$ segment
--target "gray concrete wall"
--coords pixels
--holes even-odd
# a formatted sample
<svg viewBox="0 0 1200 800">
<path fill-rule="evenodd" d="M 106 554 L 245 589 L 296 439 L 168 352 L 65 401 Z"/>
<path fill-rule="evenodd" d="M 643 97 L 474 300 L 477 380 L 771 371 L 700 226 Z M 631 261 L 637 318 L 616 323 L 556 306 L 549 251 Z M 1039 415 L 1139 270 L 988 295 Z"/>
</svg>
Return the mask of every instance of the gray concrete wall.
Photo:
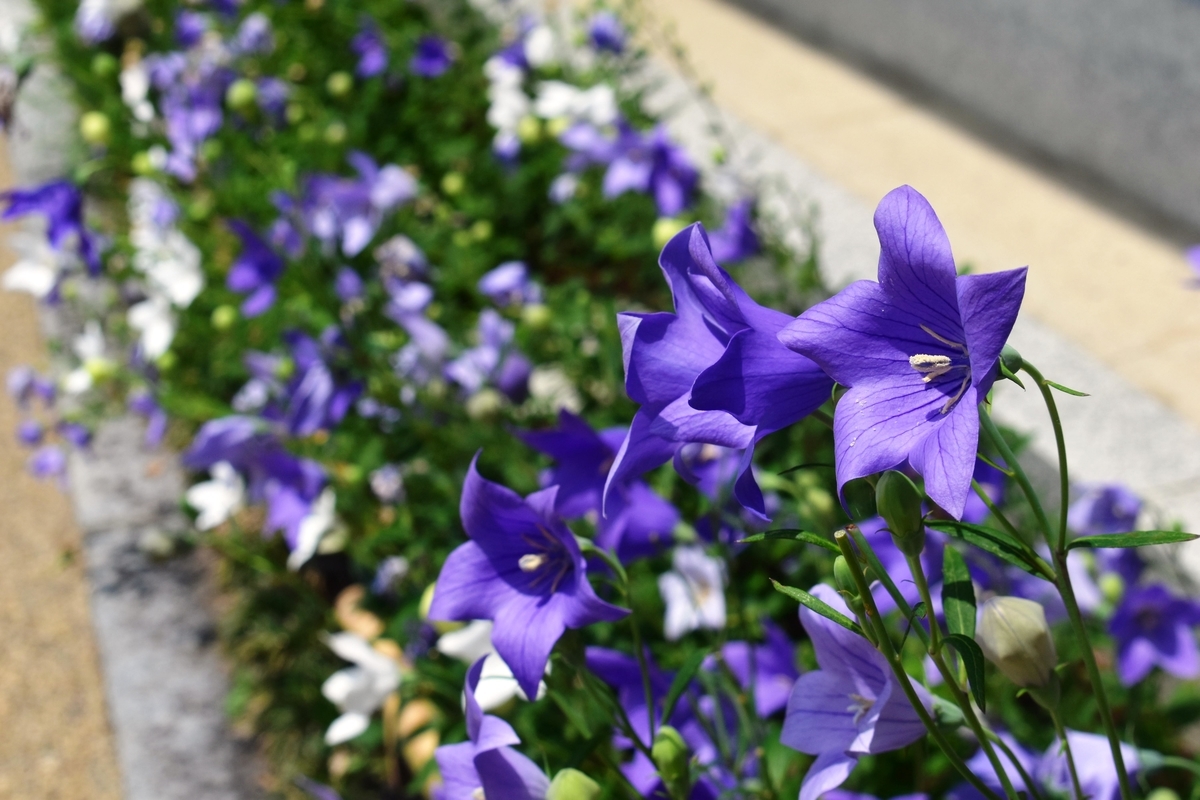
<svg viewBox="0 0 1200 800">
<path fill-rule="evenodd" d="M 1043 166 L 1052 165 L 1092 194 L 1184 239 L 1200 235 L 1200 29 L 1200 1 L 1187 0 L 729 0 L 858 65 Z"/>
</svg>

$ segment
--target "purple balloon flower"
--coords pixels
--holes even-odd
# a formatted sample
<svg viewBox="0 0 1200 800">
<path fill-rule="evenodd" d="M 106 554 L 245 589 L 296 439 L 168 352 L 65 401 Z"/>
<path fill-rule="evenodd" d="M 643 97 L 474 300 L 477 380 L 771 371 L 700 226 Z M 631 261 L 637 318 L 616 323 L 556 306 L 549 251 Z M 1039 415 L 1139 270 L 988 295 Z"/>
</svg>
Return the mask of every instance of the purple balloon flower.
<svg viewBox="0 0 1200 800">
<path fill-rule="evenodd" d="M 1115 800 L 1119 795 L 1119 781 L 1108 739 L 1103 735 L 1067 730 L 1067 736 L 1078 771 L 1078 775 L 1084 795 L 1091 800 Z M 1053 743 L 1043 756 L 1037 767 L 1036 778 L 1058 795 L 1067 796 L 1073 793 L 1068 763 L 1059 743 Z M 1131 776 L 1138 770 L 1140 762 L 1137 749 L 1122 742 L 1121 747 L 1122 759 Z"/>
<path fill-rule="evenodd" d="M 1024 291 L 1026 269 L 958 277 L 945 230 L 925 198 L 909 186 L 890 191 L 877 208 L 874 222 L 880 238 L 879 282 L 857 281 L 830 299 L 810 308 L 778 335 L 786 346 L 816 361 L 836 382 L 850 388 L 837 404 L 834 431 L 837 480 L 840 492 L 847 482 L 908 463 L 924 479 L 926 494 L 954 518 L 962 518 L 974 468 L 979 435 L 978 406 L 997 376 L 1000 353 L 1016 319 Z"/>
<path fill-rule="evenodd" d="M 733 494 L 744 507 L 765 518 L 765 501 L 751 471 L 754 446 L 762 438 L 807 416 L 829 397 L 832 381 L 811 361 L 784 348 L 775 336 L 790 321 L 786 315 L 758 305 L 713 260 L 703 226 L 694 224 L 675 236 L 662 251 L 660 264 L 672 290 L 676 313 L 621 313 L 619 319 L 626 370 L 626 392 L 640 406 L 609 477 L 610 486 L 666 462 L 684 443 L 699 442 L 745 450 Z"/>
<path fill-rule="evenodd" d="M 1082 536 L 1101 535 L 1137 531 L 1137 521 L 1142 509 L 1142 500 L 1125 486 L 1119 484 L 1086 486 L 1068 509 L 1068 526 L 1077 534 Z M 1099 548 L 1093 552 L 1101 572 L 1117 573 L 1127 584 L 1137 583 L 1145 566 L 1136 548 Z"/>
<path fill-rule="evenodd" d="M 484 275 L 477 284 L 479 291 L 501 308 L 528 303 L 537 303 L 541 301 L 541 290 L 539 285 L 530 278 L 526 264 L 519 261 L 510 261 L 499 265 Z"/>
<path fill-rule="evenodd" d="M 386 70 L 389 62 L 389 57 L 386 43 L 374 21 L 367 18 L 363 22 L 358 33 L 351 39 L 351 50 L 360 57 L 356 70 L 359 77 L 368 78 L 381 74 Z"/>
<path fill-rule="evenodd" d="M 0 220 L 8 220 L 31 214 L 40 214 L 46 217 L 48 225 L 47 233 L 49 242 L 54 249 L 59 250 L 72 243 L 92 276 L 98 275 L 101 269 L 98 243 L 95 235 L 86 228 L 83 221 L 83 195 L 76 186 L 66 180 L 58 180 L 28 189 L 16 189 L 0 194 L 0 201 L 8 204 Z"/>
<path fill-rule="evenodd" d="M 1200 622 L 1200 603 L 1173 595 L 1162 585 L 1129 588 L 1110 620 L 1109 629 L 1117 644 L 1117 672 L 1123 684 L 1130 686 L 1144 679 L 1156 665 L 1179 678 L 1193 678 L 1200 674 L 1200 659 L 1194 629 Z"/>
<path fill-rule="evenodd" d="M 417 43 L 415 52 L 409 63 L 409 68 L 412 73 L 420 77 L 431 78 L 439 77 L 446 72 L 454 61 L 454 57 L 449 43 L 439 37 L 431 35 L 421 36 Z"/>
<path fill-rule="evenodd" d="M 794 684 L 799 676 L 795 663 L 795 648 L 781 628 L 767 621 L 764 625 L 766 640 L 762 645 L 741 641 L 728 642 L 722 649 L 722 659 L 743 688 L 754 693 L 756 713 L 761 717 L 765 718 L 786 707 Z"/>
<path fill-rule="evenodd" d="M 601 11 L 592 16 L 588 25 L 588 35 L 593 47 L 597 50 L 610 52 L 616 54 L 622 53 L 625 47 L 626 37 L 625 27 L 614 13 L 606 11 Z"/>
<path fill-rule="evenodd" d="M 644 134 L 635 131 L 622 124 L 622 130 L 615 146 L 615 154 L 604 177 L 603 190 L 605 197 L 612 198 L 631 190 L 653 195 L 661 216 L 673 217 L 689 205 L 698 180 L 698 173 L 685 152 L 671 141 L 665 128 L 660 126 Z"/>
<path fill-rule="evenodd" d="M 799 676 L 790 697 L 780 741 L 796 750 L 818 756 L 801 785 L 800 800 L 814 800 L 845 782 L 860 756 L 898 749 L 922 738 L 927 732 L 882 655 L 864 638 L 805 608 L 800 609 L 801 620 L 813 643 L 820 670 Z M 819 584 L 811 590 L 815 596 L 845 614 L 851 613 L 834 588 Z M 919 684 L 915 689 L 928 710 L 933 701 Z"/>
<path fill-rule="evenodd" d="M 239 220 L 229 220 L 228 225 L 242 240 L 242 252 L 233 263 L 227 276 L 226 285 L 232 291 L 248 294 L 240 309 L 246 317 L 254 317 L 262 314 L 274 304 L 276 297 L 275 283 L 285 268 L 283 259 L 247 224 Z"/>
<path fill-rule="evenodd" d="M 493 644 L 528 697 L 535 697 L 551 651 L 565 629 L 621 619 L 629 612 L 598 599 L 586 576 L 586 564 L 574 537 L 554 511 L 557 487 L 539 491 L 524 499 L 504 486 L 483 479 L 476 470 L 477 453 L 466 476 L 460 506 L 462 524 L 471 541 L 456 548 L 447 559 L 438 578 L 429 617 L 436 620 L 494 620 Z"/>
<path fill-rule="evenodd" d="M 626 427 L 616 427 L 597 432 L 581 418 L 564 410 L 559 413 L 559 425 L 556 430 L 523 432 L 519 435 L 529 446 L 556 459 L 556 466 L 542 475 L 542 486 L 558 486 L 555 512 L 568 519 L 595 514 L 597 528 L 596 541 L 601 547 L 614 552 L 623 563 L 656 553 L 673 542 L 673 531 L 680 518 L 678 510 L 639 479 L 615 487 L 609 499 L 606 516 L 599 516 L 606 477 L 626 433 Z"/>
<path fill-rule="evenodd" d="M 522 401 L 527 394 L 528 378 L 533 368 L 528 359 L 518 351 L 513 343 L 515 328 L 512 323 L 504 319 L 494 309 L 485 309 L 480 315 L 477 325 L 479 344 L 466 350 L 457 358 L 444 367 L 445 377 L 461 386 L 468 395 L 474 395 L 490 383 L 515 402 Z"/>
<path fill-rule="evenodd" d="M 132 411 L 144 417 L 148 421 L 144 436 L 144 443 L 147 448 L 157 448 L 165 435 L 168 417 L 149 391 L 140 391 L 130 395 L 127 399 L 127 407 Z"/>
<path fill-rule="evenodd" d="M 719 264 L 739 261 L 757 254 L 761 251 L 761 243 L 752 225 L 752 217 L 754 205 L 754 199 L 745 199 L 731 205 L 728 210 L 722 227 L 710 234 L 713 257 Z"/>
<path fill-rule="evenodd" d="M 56 426 L 56 430 L 59 435 L 77 449 L 85 449 L 90 445 L 92 438 L 92 433 L 90 429 L 80 423 L 65 421 L 60 421 Z"/>
<path fill-rule="evenodd" d="M 275 49 L 275 42 L 271 22 L 267 16 L 261 12 L 254 12 L 247 16 L 239 26 L 231 42 L 231 50 L 240 55 L 269 54 Z"/>
<path fill-rule="evenodd" d="M 364 293 L 364 284 L 361 278 L 355 270 L 343 265 L 336 274 L 334 286 L 336 295 L 342 303 L 361 298 Z"/>
<path fill-rule="evenodd" d="M 44 429 L 42 425 L 35 420 L 25 420 L 18 424 L 17 433 L 17 438 L 20 443 L 26 446 L 31 447 L 40 444 L 44 436 Z"/>
<path fill-rule="evenodd" d="M 268 76 L 259 78 L 256 83 L 257 89 L 257 101 L 259 108 L 277 125 L 281 125 L 285 118 L 287 102 L 291 94 L 291 88 L 288 83 L 280 79 Z"/>
<path fill-rule="evenodd" d="M 193 11 L 184 10 L 177 12 L 175 23 L 176 41 L 183 49 L 189 49 L 198 44 L 209 28 L 209 21 L 205 15 Z"/>
<path fill-rule="evenodd" d="M 444 782 L 436 794 L 442 800 L 474 800 L 480 797 L 493 797 L 508 800 L 544 800 L 549 787 L 549 780 L 533 761 L 511 747 L 522 742 L 510 725 L 500 718 L 484 714 L 474 695 L 481 676 L 485 659 L 481 658 L 468 671 L 464 695 L 466 724 L 469 740 L 458 744 L 440 746 L 434 754 Z"/>
<path fill-rule="evenodd" d="M 62 448 L 56 445 L 46 445 L 32 454 L 28 461 L 28 468 L 31 474 L 39 478 L 47 478 L 54 477 L 62 479 L 66 475 L 67 462 L 66 455 Z"/>
</svg>

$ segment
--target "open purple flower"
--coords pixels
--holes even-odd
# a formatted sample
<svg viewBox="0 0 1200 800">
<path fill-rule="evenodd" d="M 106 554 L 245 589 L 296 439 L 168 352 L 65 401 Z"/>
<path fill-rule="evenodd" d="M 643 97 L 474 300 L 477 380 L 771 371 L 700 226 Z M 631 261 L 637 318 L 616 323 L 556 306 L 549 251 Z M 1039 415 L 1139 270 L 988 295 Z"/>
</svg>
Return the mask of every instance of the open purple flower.
<svg viewBox="0 0 1200 800">
<path fill-rule="evenodd" d="M 607 11 L 602 11 L 593 15 L 588 24 L 588 35 L 593 47 L 599 51 L 605 51 L 617 54 L 622 53 L 625 47 L 627 33 L 624 26 L 614 13 Z"/>
<path fill-rule="evenodd" d="M 7 206 L 0 220 L 9 220 L 30 214 L 42 214 L 47 220 L 47 234 L 50 245 L 56 250 L 61 250 L 68 246 L 73 246 L 87 266 L 89 274 L 96 276 L 100 271 L 99 246 L 95 235 L 85 227 L 83 220 L 83 195 L 70 181 L 58 180 L 28 189 L 16 189 L 0 194 L 0 202 L 6 202 Z"/>
<path fill-rule="evenodd" d="M 541 301 L 541 287 L 530 277 L 525 262 L 511 261 L 503 263 L 486 273 L 477 284 L 479 291 L 501 308 L 528 303 L 537 303 Z"/>
<path fill-rule="evenodd" d="M 197 12 L 186 10 L 181 10 L 176 14 L 175 25 L 176 40 L 180 47 L 189 49 L 198 44 L 209 28 L 209 21 L 207 16 Z"/>
<path fill-rule="evenodd" d="M 710 239 L 713 257 L 718 263 L 727 263 L 739 261 L 757 254 L 761 251 L 761 243 L 752 225 L 753 199 L 743 199 L 730 206 L 721 228 L 710 233 Z"/>
<path fill-rule="evenodd" d="M 1179 678 L 1193 678 L 1200 675 L 1200 659 L 1194 629 L 1200 622 L 1200 603 L 1173 595 L 1162 585 L 1129 588 L 1110 621 L 1109 629 L 1117 644 L 1117 672 L 1123 684 L 1130 686 L 1144 679 L 1156 665 Z"/>
<path fill-rule="evenodd" d="M 253 12 L 244 19 L 239 26 L 230 44 L 232 50 L 239 55 L 269 54 L 275 49 L 275 43 L 272 26 L 269 18 L 261 12 Z"/>
<path fill-rule="evenodd" d="M 640 406 L 608 480 L 611 486 L 631 475 L 638 475 L 670 459 L 683 443 L 698 442 L 744 450 L 734 491 L 737 501 L 758 515 L 765 516 L 765 501 L 751 471 L 754 445 L 765 436 L 804 418 L 828 399 L 832 383 L 815 363 L 784 348 L 775 336 L 790 321 L 786 315 L 758 305 L 713 260 L 702 225 L 693 225 L 676 235 L 664 249 L 659 261 L 672 290 L 676 313 L 621 313 L 619 319 L 626 371 L 626 392 Z"/>
<path fill-rule="evenodd" d="M 245 317 L 259 316 L 274 304 L 276 297 L 275 283 L 285 268 L 284 261 L 248 224 L 239 220 L 231 220 L 227 223 L 242 241 L 242 251 L 231 267 L 226 280 L 227 287 L 232 291 L 248 294 L 240 308 Z"/>
<path fill-rule="evenodd" d="M 820 670 L 800 675 L 790 697 L 780 741 L 796 750 L 818 756 L 801 785 L 800 800 L 813 800 L 844 783 L 861 755 L 898 749 L 921 739 L 927 731 L 898 683 L 884 657 L 864 638 L 805 608 L 800 609 L 800 618 L 813 643 Z M 838 593 L 829 586 L 819 585 L 810 590 L 815 596 L 845 614 L 850 613 Z M 933 701 L 919 684 L 915 688 L 927 709 Z"/>
<path fill-rule="evenodd" d="M 535 697 L 550 654 L 565 629 L 621 619 L 629 612 L 598 599 L 587 578 L 586 564 L 574 537 L 554 511 L 557 487 L 541 490 L 524 499 L 504 486 L 483 479 L 476 470 L 477 454 L 465 479 L 460 507 L 463 526 L 471 541 L 458 547 L 446 560 L 437 582 L 429 617 L 438 620 L 494 620 L 493 643 L 498 654 L 507 662 L 526 696 Z"/>
<path fill-rule="evenodd" d="M 445 377 L 461 386 L 467 395 L 475 395 L 489 383 L 515 402 L 521 402 L 527 394 L 528 378 L 532 370 L 532 364 L 516 347 L 513 341 L 516 327 L 492 309 L 485 309 L 480 315 L 477 325 L 479 344 L 464 351 L 458 358 L 446 365 L 444 371 Z"/>
<path fill-rule="evenodd" d="M 475 800 L 480 797 L 499 798 L 506 800 L 544 800 L 550 783 L 547 777 L 533 761 L 511 747 L 522 742 L 510 725 L 498 717 L 484 714 L 474 695 L 482 674 L 485 658 L 480 658 L 468 671 L 464 695 L 468 741 L 452 745 L 443 745 L 436 750 L 435 757 L 444 782 L 436 795 L 442 800 Z"/>
<path fill-rule="evenodd" d="M 786 707 L 794 684 L 799 676 L 795 663 L 795 648 L 781 628 L 767 621 L 764 626 L 767 641 L 761 644 L 738 641 L 730 642 L 723 646 L 721 652 L 724 662 L 743 688 L 754 692 L 756 713 L 761 717 L 765 718 Z"/>
<path fill-rule="evenodd" d="M 601 547 L 614 552 L 623 563 L 660 551 L 673 542 L 673 531 L 680 518 L 679 511 L 640 480 L 632 479 L 614 488 L 608 502 L 607 516 L 599 516 L 607 475 L 626 433 L 625 427 L 610 428 L 598 432 L 580 418 L 564 410 L 559 413 L 559 425 L 556 430 L 523 432 L 519 435 L 530 446 L 556 459 L 556 466 L 542 475 L 542 486 L 557 485 L 556 512 L 567 519 L 596 514 L 596 541 Z"/>
<path fill-rule="evenodd" d="M 633 130 L 622 124 L 622 130 L 614 149 L 614 156 L 604 177 L 603 190 L 605 197 L 613 198 L 629 190 L 650 194 L 654 197 L 660 216 L 671 217 L 677 215 L 689 205 L 698 180 L 698 173 L 685 152 L 672 142 L 665 128 L 660 126 L 644 134 Z"/>
<path fill-rule="evenodd" d="M 907 185 L 890 192 L 878 206 L 874 220 L 880 239 L 879 282 L 857 281 L 830 299 L 810 308 L 780 333 L 780 342 L 818 363 L 835 381 L 849 388 L 836 407 L 834 432 L 837 482 L 840 490 L 849 481 L 896 467 L 906 462 L 924 478 L 926 494 L 954 518 L 962 517 L 974 467 L 979 434 L 978 406 L 997 376 L 999 355 L 1015 322 L 1024 291 L 1026 269 L 958 277 L 945 230 L 925 198 Z"/>
<path fill-rule="evenodd" d="M 1067 736 L 1076 764 L 1081 787 L 1085 796 L 1091 800 L 1113 800 L 1120 796 L 1119 781 L 1108 739 L 1103 735 L 1067 730 Z M 1037 766 L 1036 777 L 1047 788 L 1060 795 L 1067 796 L 1072 793 L 1072 784 L 1066 757 L 1058 743 L 1053 743 L 1046 752 Z M 1130 745 L 1121 743 L 1122 759 L 1131 776 L 1139 769 L 1139 758 L 1137 749 Z"/>
<path fill-rule="evenodd" d="M 382 73 L 387 69 L 389 57 L 386 43 L 374 21 L 365 17 L 358 33 L 351 39 L 351 50 L 360 57 L 356 70 L 359 77 L 368 78 L 376 76 Z"/>
<path fill-rule="evenodd" d="M 1142 508 L 1142 500 L 1128 488 L 1119 484 L 1085 486 L 1068 510 L 1068 526 L 1075 533 L 1082 536 L 1114 534 L 1135 531 Z M 1100 571 L 1118 574 L 1127 584 L 1136 583 L 1142 572 L 1144 564 L 1136 548 L 1101 548 L 1093 551 Z"/>
<path fill-rule="evenodd" d="M 448 42 L 437 36 L 427 35 L 421 37 L 417 43 L 415 52 L 410 61 L 409 68 L 412 73 L 420 77 L 429 78 L 439 77 L 447 71 L 454 61 L 453 53 Z"/>
</svg>

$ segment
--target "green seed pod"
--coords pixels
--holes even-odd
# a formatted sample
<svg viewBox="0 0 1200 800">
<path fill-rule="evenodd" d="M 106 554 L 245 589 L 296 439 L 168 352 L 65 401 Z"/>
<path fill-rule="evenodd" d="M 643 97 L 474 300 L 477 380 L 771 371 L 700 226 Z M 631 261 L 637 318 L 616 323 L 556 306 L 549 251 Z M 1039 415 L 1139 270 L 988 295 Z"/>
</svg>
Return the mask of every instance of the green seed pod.
<svg viewBox="0 0 1200 800">
<path fill-rule="evenodd" d="M 976 639 L 986 658 L 1017 686 L 1031 689 L 1049 687 L 1053 679 L 1058 656 L 1042 605 L 1034 601 L 1022 598 L 998 596 L 990 599 L 982 605 Z"/>
<path fill-rule="evenodd" d="M 101 52 L 94 56 L 91 64 L 91 68 L 94 75 L 101 78 L 108 78 L 118 73 L 120 67 L 120 63 L 116 57 L 106 52 Z"/>
<path fill-rule="evenodd" d="M 925 529 L 922 510 L 923 495 L 908 477 L 898 471 L 890 470 L 882 475 L 876 485 L 876 504 L 879 513 L 887 523 L 896 546 L 905 554 L 911 556 L 919 555 L 924 546 L 925 538 Z"/>
<path fill-rule="evenodd" d="M 1006 344 L 1003 348 L 1001 354 L 1001 361 L 1004 367 L 1011 373 L 1016 374 L 1023 366 L 1023 359 L 1019 352 L 1010 345 Z"/>
<path fill-rule="evenodd" d="M 254 82 L 243 77 L 233 82 L 226 91 L 225 100 L 229 108 L 244 112 L 252 108 L 257 100 L 257 88 Z"/>
<path fill-rule="evenodd" d="M 835 582 L 840 590 L 854 597 L 858 597 L 859 593 L 859 588 L 847 563 L 844 557 L 840 555 L 835 558 L 833 572 Z"/>
<path fill-rule="evenodd" d="M 226 330 L 232 326 L 237 320 L 238 316 L 238 311 L 234 306 L 228 305 L 221 305 L 214 309 L 211 316 L 211 323 L 214 329 L 219 330 Z"/>
<path fill-rule="evenodd" d="M 329 94 L 336 98 L 341 98 L 349 94 L 353 88 L 354 84 L 354 79 L 350 74 L 344 71 L 333 72 L 327 79 L 326 84 L 326 89 Z"/>
<path fill-rule="evenodd" d="M 82 115 L 80 119 L 80 134 L 86 143 L 96 146 L 104 146 L 108 144 L 111 138 L 112 130 L 111 122 L 108 116 L 101 112 L 91 111 Z"/>
<path fill-rule="evenodd" d="M 575 769 L 569 768 L 558 772 L 551 783 L 546 795 L 546 800 L 595 800 L 600 797 L 602 790 L 600 785 L 594 780 L 585 774 Z"/>
<path fill-rule="evenodd" d="M 686 797 L 690 787 L 689 770 L 690 752 L 679 732 L 671 726 L 663 726 L 656 734 L 651 750 L 652 757 L 660 776 L 672 797 Z"/>
</svg>

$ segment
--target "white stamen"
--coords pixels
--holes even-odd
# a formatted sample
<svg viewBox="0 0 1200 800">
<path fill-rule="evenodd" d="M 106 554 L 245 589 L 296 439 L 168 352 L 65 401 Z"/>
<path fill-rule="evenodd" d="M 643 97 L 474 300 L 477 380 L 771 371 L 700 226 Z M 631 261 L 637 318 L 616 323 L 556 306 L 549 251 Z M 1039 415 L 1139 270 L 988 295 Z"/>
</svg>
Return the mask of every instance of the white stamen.
<svg viewBox="0 0 1200 800">
<path fill-rule="evenodd" d="M 874 700 L 862 696 L 858 694 L 852 693 L 849 696 L 852 701 L 851 705 L 846 708 L 847 712 L 854 712 L 855 716 L 853 722 L 857 725 L 863 716 L 870 711 L 874 704 Z"/>
<path fill-rule="evenodd" d="M 472 800 L 486 800 L 483 788 L 481 787 L 474 790 L 471 796 Z"/>
<path fill-rule="evenodd" d="M 924 324 L 920 324 L 920 328 L 929 335 L 938 341 L 945 345 L 960 351 L 967 355 L 967 349 L 965 345 L 957 342 L 952 341 L 938 334 Z"/>
<path fill-rule="evenodd" d="M 945 374 L 950 371 L 953 367 L 950 357 L 943 355 L 915 354 L 909 358 L 910 366 L 924 375 L 923 382 L 928 383 L 935 378 Z"/>
<path fill-rule="evenodd" d="M 546 554 L 543 553 L 539 554 L 528 554 L 524 555 L 520 558 L 518 563 L 521 570 L 528 573 L 533 572 L 537 570 L 546 563 L 547 559 Z"/>
</svg>

